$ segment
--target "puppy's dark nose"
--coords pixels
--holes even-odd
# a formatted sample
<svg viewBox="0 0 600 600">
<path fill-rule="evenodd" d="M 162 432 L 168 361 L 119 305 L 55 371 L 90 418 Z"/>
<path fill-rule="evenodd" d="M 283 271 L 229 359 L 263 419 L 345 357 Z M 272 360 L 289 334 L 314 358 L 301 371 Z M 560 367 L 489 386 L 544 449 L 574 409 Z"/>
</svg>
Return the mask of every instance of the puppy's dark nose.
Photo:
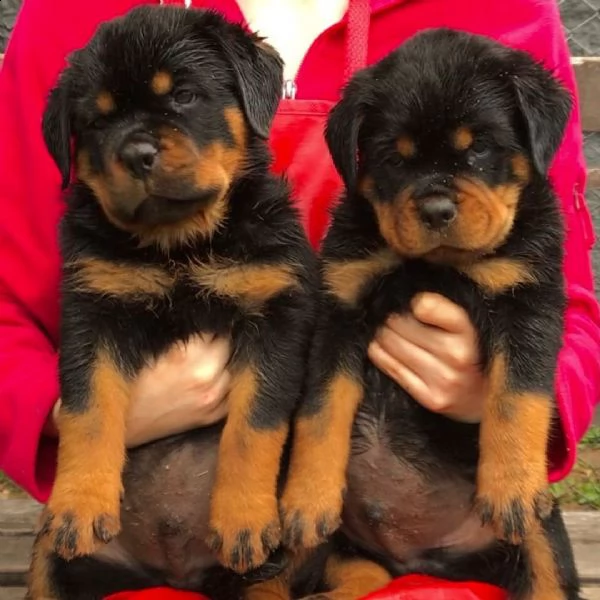
<svg viewBox="0 0 600 600">
<path fill-rule="evenodd" d="M 455 203 L 450 197 L 434 195 L 423 199 L 418 203 L 418 212 L 423 223 L 430 229 L 439 230 L 448 227 L 455 219 L 457 215 L 457 207 Z"/>
<path fill-rule="evenodd" d="M 156 145 L 150 141 L 144 140 L 134 140 L 124 144 L 119 153 L 119 158 L 125 166 L 135 177 L 144 178 L 152 169 L 155 163 L 158 153 L 158 149 Z"/>
</svg>

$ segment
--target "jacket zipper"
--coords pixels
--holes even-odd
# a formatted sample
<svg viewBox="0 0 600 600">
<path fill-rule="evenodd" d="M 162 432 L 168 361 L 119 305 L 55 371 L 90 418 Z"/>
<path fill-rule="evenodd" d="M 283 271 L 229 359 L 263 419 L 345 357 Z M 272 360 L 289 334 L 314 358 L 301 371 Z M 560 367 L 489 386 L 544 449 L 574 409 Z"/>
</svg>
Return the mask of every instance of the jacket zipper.
<svg viewBox="0 0 600 600">
<path fill-rule="evenodd" d="M 297 85 L 295 81 L 291 79 L 284 81 L 282 91 L 282 98 L 284 99 L 295 100 L 297 93 Z"/>
<path fill-rule="evenodd" d="M 288 100 L 295 100 L 296 98 L 298 89 L 296 81 L 293 79 L 284 80 L 282 91 L 282 98 Z M 392 4 L 399 4 L 406 0 L 381 0 L 380 4 L 372 10 L 371 17 L 378 12 L 390 7 Z M 342 23 L 336 23 L 327 29 L 333 29 L 340 26 Z M 184 0 L 187 8 L 191 5 L 192 0 Z M 298 68 L 298 73 L 301 70 L 304 60 L 304 58 Z M 326 30 L 319 35 L 323 35 Z"/>
<path fill-rule="evenodd" d="M 284 80 L 282 94 L 282 98 L 288 100 L 295 100 L 297 95 L 298 89 L 297 82 L 293 79 Z M 393 4 L 402 2 L 406 0 L 381 0 L 381 5 L 376 8 L 371 12 L 371 16 L 376 13 L 386 8 Z M 341 21 L 332 25 L 321 33 L 317 38 L 318 39 L 327 32 L 342 26 Z M 301 71 L 306 55 L 305 55 L 298 68 L 297 74 Z M 309 50 L 312 49 L 312 44 Z"/>
</svg>

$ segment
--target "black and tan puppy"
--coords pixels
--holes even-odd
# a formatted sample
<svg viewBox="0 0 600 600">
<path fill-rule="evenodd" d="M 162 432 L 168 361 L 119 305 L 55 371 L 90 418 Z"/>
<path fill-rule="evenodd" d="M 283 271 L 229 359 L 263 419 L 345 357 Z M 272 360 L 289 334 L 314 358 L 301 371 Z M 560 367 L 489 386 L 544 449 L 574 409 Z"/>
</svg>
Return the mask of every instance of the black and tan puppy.
<svg viewBox="0 0 600 600">
<path fill-rule="evenodd" d="M 554 411 L 554 380 L 562 333 L 565 298 L 562 271 L 563 226 L 559 206 L 548 179 L 548 168 L 559 145 L 570 111 L 570 97 L 551 75 L 528 55 L 505 47 L 486 38 L 442 29 L 420 33 L 379 63 L 354 76 L 331 115 L 327 130 L 328 145 L 348 191 L 337 208 L 323 247 L 324 300 L 310 366 L 308 397 L 298 416 L 288 484 L 282 500 L 287 543 L 308 546 L 315 545 L 338 526 L 344 489 L 348 487 L 344 525 L 352 540 L 392 564 L 391 571 L 436 573 L 455 578 L 485 579 L 507 586 L 517 598 L 548 600 L 578 597 L 569 546 L 559 516 L 547 499 L 547 448 Z M 367 360 L 367 347 L 377 327 L 392 313 L 407 313 L 415 296 L 424 291 L 440 293 L 465 308 L 478 332 L 482 364 L 489 382 L 481 425 L 458 424 L 426 410 Z M 366 591 L 357 588 L 335 598 L 356 598 Z"/>
<path fill-rule="evenodd" d="M 239 26 L 228 23 L 215 13 L 167 7 L 143 7 L 101 26 L 87 47 L 75 53 L 50 97 L 43 123 L 44 138 L 67 186 L 70 180 L 73 141 L 74 180 L 61 226 L 60 242 L 64 261 L 60 360 L 61 408 L 58 423 L 60 439 L 57 476 L 36 546 L 31 591 L 33 598 L 53 596 L 47 559 L 52 552 L 65 559 L 89 555 L 118 534 L 125 450 L 125 420 L 131 389 L 141 368 L 175 344 L 205 331 L 232 339 L 230 411 L 219 442 L 218 465 L 211 497 L 209 543 L 224 565 L 242 573 L 261 564 L 281 540 L 276 485 L 289 421 L 301 393 L 307 345 L 312 332 L 316 263 L 291 203 L 285 183 L 269 174 L 270 158 L 265 140 L 281 94 L 282 62 L 274 50 Z"/>
</svg>

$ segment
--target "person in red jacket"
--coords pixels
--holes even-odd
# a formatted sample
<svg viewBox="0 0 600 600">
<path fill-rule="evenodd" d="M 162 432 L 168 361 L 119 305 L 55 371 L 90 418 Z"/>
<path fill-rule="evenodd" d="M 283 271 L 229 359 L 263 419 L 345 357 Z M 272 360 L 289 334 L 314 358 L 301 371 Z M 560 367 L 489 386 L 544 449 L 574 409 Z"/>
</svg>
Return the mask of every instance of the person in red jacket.
<svg viewBox="0 0 600 600">
<path fill-rule="evenodd" d="M 59 401 L 57 370 L 59 298 L 59 259 L 56 228 L 63 210 L 59 174 L 44 145 L 40 126 L 46 98 L 70 52 L 84 45 L 100 22 L 124 13 L 145 0 L 25 0 L 0 73 L 0 358 L 0 468 L 41 502 L 47 499 L 54 477 L 57 440 L 52 418 Z M 193 7 L 217 9 L 233 20 L 244 21 L 264 35 L 280 51 L 286 63 L 284 95 L 274 123 L 271 138 L 275 171 L 288 174 L 310 241 L 317 247 L 327 225 L 327 210 L 342 188 L 333 166 L 323 138 L 324 121 L 351 73 L 382 58 L 414 33 L 425 28 L 445 26 L 483 34 L 529 52 L 548 66 L 575 95 L 575 83 L 556 2 L 531 0 L 359 0 L 194 0 Z M 551 174 L 563 207 L 568 231 L 564 270 L 569 302 L 556 386 L 559 413 L 549 451 L 551 481 L 565 477 L 574 463 L 577 442 L 590 424 L 594 406 L 600 397 L 600 311 L 594 295 L 589 253 L 595 238 L 584 199 L 585 173 L 579 111 L 576 105 Z M 378 334 L 370 350 L 371 359 L 426 407 L 459 420 L 478 421 L 487 381 L 479 366 L 476 334 L 464 311 L 444 298 L 426 294 L 409 317 L 393 317 Z M 212 422 L 226 415 L 228 341 L 223 339 L 198 338 L 184 347 L 176 347 L 145 370 L 136 387 L 128 424 L 128 444 L 132 446 Z"/>
</svg>

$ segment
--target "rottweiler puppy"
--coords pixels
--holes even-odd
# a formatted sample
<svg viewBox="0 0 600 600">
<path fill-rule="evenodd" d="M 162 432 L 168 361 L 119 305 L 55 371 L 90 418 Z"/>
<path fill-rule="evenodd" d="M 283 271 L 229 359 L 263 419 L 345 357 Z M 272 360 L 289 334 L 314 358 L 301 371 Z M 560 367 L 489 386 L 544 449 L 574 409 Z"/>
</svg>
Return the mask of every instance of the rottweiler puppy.
<svg viewBox="0 0 600 600">
<path fill-rule="evenodd" d="M 259 566 L 279 544 L 281 531 L 276 487 L 290 420 L 300 396 L 315 313 L 318 267 L 283 180 L 271 175 L 267 137 L 282 91 L 282 60 L 263 40 L 212 12 L 170 7 L 141 7 L 100 27 L 86 47 L 74 54 L 49 98 L 43 121 L 43 135 L 66 188 L 74 175 L 60 229 L 60 244 L 63 260 L 61 347 L 59 366 L 62 404 L 58 421 L 60 440 L 56 479 L 35 548 L 30 589 L 31 598 L 54 597 L 52 556 L 65 560 L 89 556 L 116 536 L 121 529 L 122 476 L 125 460 L 125 416 L 139 370 L 177 343 L 184 343 L 203 331 L 232 338 L 230 413 L 217 439 L 219 447 L 214 482 L 198 478 L 198 486 L 212 486 L 206 542 L 225 566 L 241 573 Z M 149 469 L 132 467 L 132 482 Z M 201 522 L 205 512 L 199 507 L 194 517 Z"/>
<path fill-rule="evenodd" d="M 578 586 L 569 543 L 559 513 L 547 496 L 547 448 L 555 411 L 554 384 L 566 302 L 562 271 L 564 221 L 547 173 L 570 115 L 571 99 L 558 81 L 529 55 L 476 35 L 440 29 L 420 33 L 378 63 L 353 77 L 330 116 L 326 136 L 334 161 L 347 189 L 336 209 L 322 249 L 323 302 L 311 355 L 307 396 L 295 424 L 290 474 L 282 500 L 286 544 L 313 547 L 338 527 L 345 488 L 344 530 L 351 542 L 374 555 L 394 573 L 423 572 L 458 579 L 471 578 L 503 585 L 518 599 L 553 600 L 578 598 Z M 391 313 L 407 313 L 418 293 L 438 292 L 466 309 L 478 333 L 482 365 L 489 382 L 480 425 L 457 423 L 427 410 L 367 360 L 367 348 L 376 330 Z M 390 578 L 376 566 L 353 579 L 341 576 L 348 563 L 336 557 L 328 568 L 331 584 L 344 579 L 348 585 L 329 596 L 338 600 L 357 598 Z"/>
</svg>

